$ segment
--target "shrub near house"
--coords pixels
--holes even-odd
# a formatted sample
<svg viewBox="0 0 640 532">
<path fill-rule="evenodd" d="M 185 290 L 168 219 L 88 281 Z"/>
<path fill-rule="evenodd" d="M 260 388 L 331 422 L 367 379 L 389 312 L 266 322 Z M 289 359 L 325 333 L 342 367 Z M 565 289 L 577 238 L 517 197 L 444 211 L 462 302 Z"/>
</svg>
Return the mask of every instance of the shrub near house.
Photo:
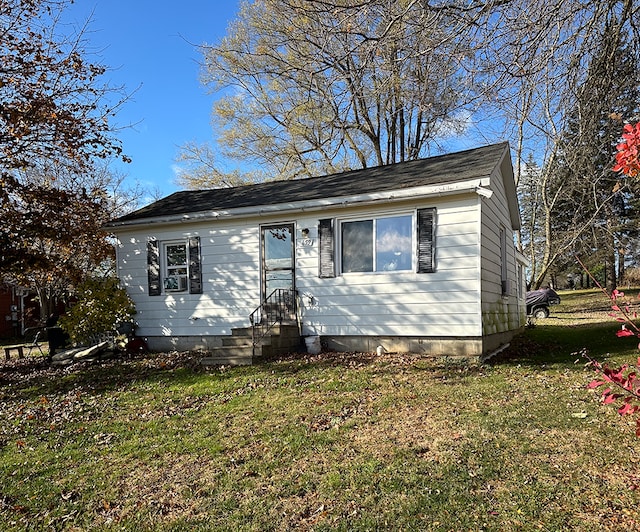
<svg viewBox="0 0 640 532">
<path fill-rule="evenodd" d="M 93 337 L 106 333 L 113 333 L 119 324 L 131 322 L 136 312 L 134 303 L 124 289 L 120 288 L 118 278 L 88 278 L 78 287 L 77 294 L 78 300 L 58 322 L 70 337 L 73 343 L 84 345 L 91 342 Z"/>
</svg>

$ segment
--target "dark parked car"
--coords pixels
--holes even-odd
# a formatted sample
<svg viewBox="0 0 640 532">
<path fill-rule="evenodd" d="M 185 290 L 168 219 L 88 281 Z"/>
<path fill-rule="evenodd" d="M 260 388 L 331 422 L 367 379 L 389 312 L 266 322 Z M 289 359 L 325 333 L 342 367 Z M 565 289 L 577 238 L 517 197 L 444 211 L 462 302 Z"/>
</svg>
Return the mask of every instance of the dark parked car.
<svg viewBox="0 0 640 532">
<path fill-rule="evenodd" d="M 526 292 L 526 308 L 527 316 L 531 316 L 537 318 L 547 318 L 549 315 L 549 306 L 561 303 L 560 297 L 551 287 L 537 290 Z"/>
</svg>

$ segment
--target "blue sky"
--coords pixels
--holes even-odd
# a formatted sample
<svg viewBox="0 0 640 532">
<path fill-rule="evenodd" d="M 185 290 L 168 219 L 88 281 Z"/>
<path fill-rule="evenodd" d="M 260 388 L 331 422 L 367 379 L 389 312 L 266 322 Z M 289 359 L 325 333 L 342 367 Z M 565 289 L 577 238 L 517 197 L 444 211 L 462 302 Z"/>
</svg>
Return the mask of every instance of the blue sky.
<svg viewBox="0 0 640 532">
<path fill-rule="evenodd" d="M 202 57 L 198 45 L 216 43 L 226 35 L 228 26 L 237 16 L 240 0 L 185 0 L 172 2 L 153 0 L 76 0 L 65 14 L 65 20 L 79 28 L 89 19 L 86 33 L 87 51 L 110 69 L 104 78 L 113 86 L 123 86 L 132 95 L 115 118 L 115 124 L 124 128 L 118 134 L 126 155 L 132 158 L 132 163 L 114 165 L 114 169 L 125 174 L 131 184 L 138 182 L 151 194 L 165 196 L 177 190 L 176 179 L 177 157 L 180 147 L 191 140 L 201 143 L 214 141 L 210 120 L 215 95 L 209 93 L 199 80 Z M 461 137 L 457 135 L 443 139 L 441 145 L 447 152 L 484 144 L 488 139 L 478 139 L 479 129 Z M 142 203 L 148 203 L 155 198 L 147 197 Z"/>
<path fill-rule="evenodd" d="M 135 92 L 115 118 L 118 125 L 134 124 L 119 133 L 125 153 L 133 159 L 132 163 L 117 167 L 132 180 L 136 180 L 149 189 L 157 188 L 164 196 L 176 190 L 174 169 L 179 147 L 188 141 L 206 142 L 212 139 L 210 116 L 214 98 L 199 82 L 199 63 L 203 57 L 196 46 L 205 43 L 215 43 L 225 35 L 228 24 L 235 18 L 238 8 L 238 0 L 186 0 L 171 2 L 152 0 L 77 0 L 66 13 L 67 20 L 75 24 L 82 24 L 86 19 L 91 18 L 87 34 L 89 51 L 98 54 L 100 61 L 111 69 L 104 78 L 114 85 L 125 85 L 128 92 Z"/>
</svg>

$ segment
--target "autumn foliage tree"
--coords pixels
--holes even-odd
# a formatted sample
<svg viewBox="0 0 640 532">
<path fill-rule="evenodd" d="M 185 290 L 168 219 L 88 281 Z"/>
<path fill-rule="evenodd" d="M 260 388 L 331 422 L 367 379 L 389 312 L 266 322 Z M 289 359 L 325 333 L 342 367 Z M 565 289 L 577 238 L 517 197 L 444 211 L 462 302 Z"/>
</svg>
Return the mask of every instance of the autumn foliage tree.
<svg viewBox="0 0 640 532">
<path fill-rule="evenodd" d="M 617 145 L 616 162 L 613 171 L 622 173 L 630 177 L 638 177 L 640 174 L 640 122 L 634 124 L 625 124 L 623 130 L 621 142 Z"/>
<path fill-rule="evenodd" d="M 100 81 L 107 68 L 90 60 L 83 47 L 83 29 L 76 31 L 61 23 L 61 14 L 72 0 L 2 0 L 0 4 L 0 274 L 13 282 L 38 290 L 43 312 L 48 312 L 49 297 L 80 278 L 112 253 L 101 227 L 109 215 L 109 204 L 104 190 L 99 187 L 86 186 L 98 160 L 118 156 L 126 160 L 119 142 L 115 137 L 111 120 L 124 99 L 121 90 Z"/>
</svg>

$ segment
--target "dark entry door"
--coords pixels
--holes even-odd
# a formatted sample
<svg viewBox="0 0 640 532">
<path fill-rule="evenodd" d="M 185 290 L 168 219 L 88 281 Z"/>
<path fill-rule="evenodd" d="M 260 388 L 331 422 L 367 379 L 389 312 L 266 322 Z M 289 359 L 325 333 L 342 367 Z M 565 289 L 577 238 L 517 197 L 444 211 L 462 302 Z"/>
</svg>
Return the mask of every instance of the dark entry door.
<svg viewBox="0 0 640 532">
<path fill-rule="evenodd" d="M 294 224 L 280 224 L 261 227 L 262 261 L 262 299 L 269 297 L 274 290 L 280 288 L 293 291 L 295 287 Z"/>
</svg>

